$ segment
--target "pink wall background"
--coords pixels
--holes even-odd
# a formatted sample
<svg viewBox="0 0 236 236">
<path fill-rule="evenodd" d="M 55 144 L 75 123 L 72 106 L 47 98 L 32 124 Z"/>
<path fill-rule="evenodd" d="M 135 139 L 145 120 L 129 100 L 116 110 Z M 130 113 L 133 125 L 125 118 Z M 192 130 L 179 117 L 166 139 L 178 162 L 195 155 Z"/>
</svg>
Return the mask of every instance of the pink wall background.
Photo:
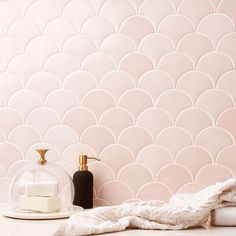
<svg viewBox="0 0 236 236">
<path fill-rule="evenodd" d="M 97 0 L 8 0 L 0 2 L 0 171 L 0 201 L 6 201 L 9 182 L 16 171 L 38 157 L 34 150 L 40 147 L 47 147 L 51 149 L 46 158 L 60 165 L 72 174 L 78 167 L 78 154 L 83 153 L 101 158 L 103 162 L 91 162 L 90 167 L 95 177 L 95 188 L 94 195 L 96 204 L 117 204 L 134 199 L 156 199 L 167 200 L 175 192 L 194 192 L 210 184 L 236 176 L 236 111 L 235 107 L 236 97 L 236 35 L 235 31 L 236 13 L 236 0 Z"/>
</svg>

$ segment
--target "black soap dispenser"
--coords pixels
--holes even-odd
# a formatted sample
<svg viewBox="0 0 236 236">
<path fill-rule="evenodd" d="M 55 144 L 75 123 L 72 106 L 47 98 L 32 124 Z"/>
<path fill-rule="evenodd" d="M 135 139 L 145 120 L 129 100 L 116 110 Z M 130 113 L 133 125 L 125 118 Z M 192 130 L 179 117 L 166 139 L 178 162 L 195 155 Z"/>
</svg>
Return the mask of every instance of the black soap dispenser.
<svg viewBox="0 0 236 236">
<path fill-rule="evenodd" d="M 93 208 L 93 175 L 88 169 L 87 163 L 87 159 L 91 159 L 100 160 L 96 158 L 92 157 L 88 157 L 87 155 L 80 155 L 79 158 L 79 170 L 74 173 L 73 178 L 75 193 L 73 204 L 79 206 L 83 207 L 84 209 Z"/>
</svg>

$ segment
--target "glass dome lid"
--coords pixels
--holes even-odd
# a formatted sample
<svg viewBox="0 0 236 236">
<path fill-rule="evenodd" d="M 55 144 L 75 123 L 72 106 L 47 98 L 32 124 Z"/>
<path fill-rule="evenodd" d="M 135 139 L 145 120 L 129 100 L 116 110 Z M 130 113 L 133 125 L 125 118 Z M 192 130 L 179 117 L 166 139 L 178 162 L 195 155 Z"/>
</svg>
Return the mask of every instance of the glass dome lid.
<svg viewBox="0 0 236 236">
<path fill-rule="evenodd" d="M 39 161 L 28 165 L 21 169 L 16 173 L 12 179 L 9 189 L 9 197 L 10 205 L 11 209 L 16 212 L 31 213 L 52 213 L 67 212 L 72 210 L 73 206 L 72 204 L 74 196 L 74 189 L 72 180 L 65 170 L 54 164 L 46 162 L 45 155 L 48 149 L 39 149 L 35 151 L 37 151 L 40 155 Z"/>
</svg>

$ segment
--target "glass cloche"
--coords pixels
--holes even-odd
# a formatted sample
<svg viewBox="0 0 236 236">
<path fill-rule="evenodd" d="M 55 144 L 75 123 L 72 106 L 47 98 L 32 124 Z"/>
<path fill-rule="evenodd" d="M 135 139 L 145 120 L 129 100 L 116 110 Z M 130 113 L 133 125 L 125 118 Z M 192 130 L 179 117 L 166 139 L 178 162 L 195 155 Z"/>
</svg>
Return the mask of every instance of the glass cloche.
<svg viewBox="0 0 236 236">
<path fill-rule="evenodd" d="M 59 214 L 64 212 L 68 212 L 72 211 L 73 207 L 74 190 L 73 183 L 71 178 L 67 172 L 55 164 L 49 163 L 45 160 L 45 155 L 48 149 L 40 149 L 36 151 L 40 154 L 38 162 L 32 163 L 21 169 L 16 173 L 11 182 L 9 190 L 9 198 L 10 204 L 12 211 L 20 213 L 51 214 Z"/>
</svg>

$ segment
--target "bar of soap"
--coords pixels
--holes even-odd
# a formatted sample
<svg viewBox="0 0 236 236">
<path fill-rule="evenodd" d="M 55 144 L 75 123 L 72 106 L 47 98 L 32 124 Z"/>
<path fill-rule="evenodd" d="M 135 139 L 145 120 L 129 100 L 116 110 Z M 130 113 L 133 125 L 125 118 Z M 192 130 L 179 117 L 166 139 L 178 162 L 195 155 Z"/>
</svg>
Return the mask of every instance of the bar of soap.
<svg viewBox="0 0 236 236">
<path fill-rule="evenodd" d="M 215 226 L 236 226 L 236 207 L 226 207 L 218 209 L 217 209 L 212 212 L 212 221 L 211 223 Z"/>
<path fill-rule="evenodd" d="M 34 211 L 46 213 L 55 212 L 59 210 L 60 210 L 61 204 L 60 198 L 58 197 L 34 197 L 36 196 L 31 197 L 23 195 L 20 198 L 20 203 L 19 201 L 20 206 L 22 209 Z"/>
<path fill-rule="evenodd" d="M 58 192 L 58 182 L 54 181 L 42 181 L 40 182 L 30 182 L 25 184 L 25 195 L 28 196 L 41 196 L 46 197 L 57 196 Z"/>
</svg>

